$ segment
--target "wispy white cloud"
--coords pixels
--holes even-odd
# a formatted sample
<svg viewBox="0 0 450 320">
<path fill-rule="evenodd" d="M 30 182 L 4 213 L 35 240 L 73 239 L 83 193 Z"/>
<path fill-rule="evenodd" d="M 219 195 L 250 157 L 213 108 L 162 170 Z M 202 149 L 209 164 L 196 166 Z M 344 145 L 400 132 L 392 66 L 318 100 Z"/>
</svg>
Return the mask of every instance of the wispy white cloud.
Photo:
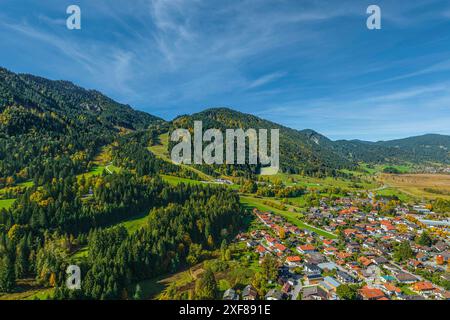
<svg viewBox="0 0 450 320">
<path fill-rule="evenodd" d="M 121 101 L 167 117 L 198 110 L 205 106 L 224 105 L 259 114 L 273 120 L 299 128 L 311 127 L 339 137 L 351 128 L 354 137 L 359 132 L 371 132 L 375 136 L 382 130 L 396 127 L 406 131 L 407 123 L 416 123 L 440 113 L 445 120 L 445 113 L 440 108 L 447 106 L 450 97 L 446 89 L 447 81 L 438 82 L 450 72 L 448 52 L 444 46 L 445 34 L 425 36 L 411 32 L 433 27 L 437 16 L 442 24 L 447 13 L 436 9 L 441 0 L 416 0 L 405 3 L 380 0 L 384 28 L 379 32 L 370 32 L 365 28 L 366 2 L 351 0 L 252 1 L 148 0 L 121 1 L 117 0 L 80 0 L 84 22 L 80 33 L 65 31 L 63 18 L 53 1 L 37 4 L 39 15 L 23 15 L 5 10 L 0 19 L 0 36 L 6 45 L 0 58 L 12 56 L 18 50 L 14 43 L 21 42 L 19 47 L 32 50 L 42 70 L 102 91 Z M 34 66 L 18 60 L 25 68 Z M 434 114 L 426 115 L 426 110 L 435 110 Z M 13 0 L 4 0 L 12 7 Z"/>
<path fill-rule="evenodd" d="M 433 83 L 428 86 L 413 87 L 389 92 L 366 92 L 366 97 L 355 99 L 344 97 L 339 99 L 325 98 L 301 101 L 295 101 L 265 109 L 257 113 L 258 115 L 280 121 L 287 125 L 300 129 L 305 128 L 305 123 L 313 128 L 322 127 L 322 133 L 335 139 L 351 139 L 356 138 L 372 140 L 389 139 L 427 133 L 435 133 L 450 134 L 450 115 L 447 111 L 450 104 L 450 83 L 443 83 Z M 290 115 L 287 119 L 281 115 Z"/>
<path fill-rule="evenodd" d="M 275 72 L 273 73 L 267 74 L 260 77 L 254 80 L 249 84 L 247 88 L 250 89 L 251 89 L 263 86 L 274 81 L 283 77 L 286 75 L 286 72 Z"/>
</svg>

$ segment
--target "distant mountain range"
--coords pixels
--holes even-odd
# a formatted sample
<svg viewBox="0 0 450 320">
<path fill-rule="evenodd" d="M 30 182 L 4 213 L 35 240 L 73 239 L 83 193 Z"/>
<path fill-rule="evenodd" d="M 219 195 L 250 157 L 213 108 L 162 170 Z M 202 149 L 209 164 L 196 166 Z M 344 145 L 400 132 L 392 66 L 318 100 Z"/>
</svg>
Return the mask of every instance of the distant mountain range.
<svg viewBox="0 0 450 320">
<path fill-rule="evenodd" d="M 349 159 L 359 161 L 381 163 L 390 163 L 407 162 L 418 163 L 429 162 L 450 163 L 450 136 L 434 134 L 427 134 L 425 135 L 387 141 L 371 142 L 356 140 L 349 141 L 345 140 L 335 141 L 333 146 L 334 150 Z"/>
<path fill-rule="evenodd" d="M 57 157 L 60 151 L 68 155 L 83 151 L 88 158 L 93 157 L 101 146 L 112 141 L 122 131 L 156 128 L 192 127 L 194 120 L 202 120 L 204 128 L 253 128 L 280 129 L 280 153 L 281 167 L 284 172 L 301 172 L 308 174 L 319 172 L 329 173 L 344 168 L 354 168 L 358 162 L 379 163 L 401 163 L 405 162 L 422 163 L 427 162 L 450 163 L 450 136 L 432 134 L 389 141 L 371 142 L 356 140 L 343 140 L 333 141 L 312 130 L 295 130 L 255 116 L 226 108 L 209 109 L 190 115 L 182 115 L 170 122 L 144 112 L 134 110 L 129 106 L 118 103 L 97 91 L 87 90 L 66 81 L 54 81 L 26 74 L 16 74 L 0 67 L 0 177 L 16 174 L 30 163 L 45 160 L 41 158 L 42 149 L 49 153 L 51 157 Z M 73 140 L 71 148 L 63 147 Z M 19 149 L 22 157 L 16 156 Z"/>
<path fill-rule="evenodd" d="M 283 171 L 294 172 L 302 170 L 308 173 L 323 170 L 330 170 L 354 167 L 358 162 L 399 164 L 407 162 L 416 163 L 432 162 L 445 163 L 450 163 L 450 136 L 431 134 L 403 139 L 387 141 L 372 142 L 357 140 L 343 140 L 333 141 L 311 129 L 301 130 L 296 130 L 247 114 L 225 108 L 206 109 L 207 110 L 191 115 L 187 115 L 176 118 L 173 123 L 176 127 L 185 126 L 191 127 L 194 120 L 203 120 L 204 127 L 211 128 L 269 128 L 280 129 L 280 154 Z"/>
</svg>

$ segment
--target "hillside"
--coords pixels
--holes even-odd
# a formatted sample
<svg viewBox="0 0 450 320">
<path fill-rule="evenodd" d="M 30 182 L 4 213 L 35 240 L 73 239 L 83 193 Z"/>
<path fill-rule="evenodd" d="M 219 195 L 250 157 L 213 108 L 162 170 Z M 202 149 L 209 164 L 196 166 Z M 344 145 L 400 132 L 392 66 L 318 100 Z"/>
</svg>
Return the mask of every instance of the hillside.
<svg viewBox="0 0 450 320">
<path fill-rule="evenodd" d="M 450 137 L 444 135 L 429 134 L 425 135 L 388 141 L 371 142 L 356 140 L 347 141 L 345 140 L 336 141 L 333 146 L 334 150 L 343 156 L 356 161 L 360 161 L 378 163 L 397 163 L 405 162 L 420 163 L 429 162 L 450 163 Z"/>
<path fill-rule="evenodd" d="M 241 128 L 245 130 L 249 128 L 258 129 L 262 128 L 267 129 L 280 129 L 280 157 L 281 171 L 289 173 L 298 173 L 313 174 L 318 172 L 332 174 L 336 169 L 347 168 L 352 168 L 354 164 L 330 148 L 332 141 L 316 132 L 312 130 L 308 130 L 298 131 L 258 117 L 226 108 L 214 108 L 205 110 L 201 112 L 190 115 L 184 115 L 177 118 L 172 121 L 172 127 L 176 128 L 181 127 L 188 128 L 192 128 L 194 121 L 203 121 L 203 129 L 212 128 L 217 128 L 223 130 L 230 128 Z"/>
<path fill-rule="evenodd" d="M 190 115 L 182 115 L 169 122 L 144 112 L 133 110 L 130 106 L 119 103 L 94 90 L 87 90 L 66 81 L 54 81 L 26 74 L 16 74 L 0 67 L 0 176 L 2 185 L 6 181 L 23 182 L 31 179 L 43 181 L 51 178 L 84 172 L 103 146 L 108 145 L 120 135 L 129 132 L 143 130 L 151 127 L 161 133 L 166 133 L 172 129 L 180 127 L 192 128 L 195 120 L 202 120 L 204 129 L 213 128 L 224 130 L 228 128 L 280 129 L 280 158 L 281 170 L 286 173 L 302 173 L 307 175 L 332 176 L 338 175 L 340 169 L 354 169 L 357 162 L 378 163 L 423 163 L 428 162 L 449 163 L 450 137 L 439 135 L 429 135 L 389 141 L 369 142 L 357 140 L 345 140 L 333 141 L 311 129 L 295 130 L 261 118 L 226 108 L 214 108 Z M 260 167 L 251 165 L 214 167 L 202 165 L 196 168 L 211 176 L 223 175 L 242 175 L 247 176 L 260 172 Z"/>
<path fill-rule="evenodd" d="M 33 179 L 45 180 L 51 177 L 65 176 L 86 170 L 87 163 L 93 159 L 99 148 L 109 143 L 121 132 L 146 128 L 152 125 L 163 125 L 165 121 L 146 113 L 134 110 L 129 106 L 120 104 L 96 91 L 86 90 L 66 81 L 53 81 L 30 75 L 12 73 L 5 69 L 0 68 L 0 177 L 18 182 Z"/>
<path fill-rule="evenodd" d="M 121 104 L 94 90 L 86 90 L 67 81 L 54 81 L 39 77 L 27 74 L 17 74 L 10 72 L 4 68 L 0 68 L 0 110 L 6 107 L 21 106 L 30 109 L 34 109 L 41 112 L 58 112 L 72 119 L 81 115 L 94 118 L 106 126 L 117 126 L 129 129 L 139 129 L 148 127 L 148 125 L 165 121 L 161 119 L 144 112 L 134 110 L 128 105 Z"/>
</svg>

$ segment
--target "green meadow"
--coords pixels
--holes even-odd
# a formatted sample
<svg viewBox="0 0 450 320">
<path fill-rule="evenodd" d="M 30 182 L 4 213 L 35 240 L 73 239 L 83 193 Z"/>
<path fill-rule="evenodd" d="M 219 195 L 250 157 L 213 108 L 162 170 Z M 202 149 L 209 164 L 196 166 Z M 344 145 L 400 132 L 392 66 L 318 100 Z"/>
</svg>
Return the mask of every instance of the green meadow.
<svg viewBox="0 0 450 320">
<path fill-rule="evenodd" d="M 12 206 L 16 199 L 7 199 L 3 200 L 0 200 L 0 209 L 8 209 Z"/>
<path fill-rule="evenodd" d="M 273 201 L 269 199 L 257 198 L 246 196 L 241 196 L 240 198 L 241 204 L 248 208 L 256 208 L 262 211 L 270 211 L 283 217 L 289 222 L 295 225 L 299 228 L 309 230 L 314 232 L 320 235 L 330 239 L 337 238 L 335 234 L 328 232 L 324 230 L 307 224 L 301 221 L 302 215 L 298 213 L 282 210 L 275 208 L 263 203 L 266 200 Z"/>
</svg>

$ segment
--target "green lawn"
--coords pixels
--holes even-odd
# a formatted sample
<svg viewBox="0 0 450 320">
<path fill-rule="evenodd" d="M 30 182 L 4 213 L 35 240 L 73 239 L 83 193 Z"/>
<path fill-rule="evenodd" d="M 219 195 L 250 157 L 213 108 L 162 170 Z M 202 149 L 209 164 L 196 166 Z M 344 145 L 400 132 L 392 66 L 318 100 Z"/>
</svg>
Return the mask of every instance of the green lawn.
<svg viewBox="0 0 450 320">
<path fill-rule="evenodd" d="M 168 149 L 169 139 L 169 135 L 168 133 L 164 133 L 159 136 L 160 144 L 148 147 L 148 150 L 152 152 L 154 155 L 167 162 L 173 163 L 172 162 Z M 210 181 L 214 179 L 213 178 L 205 173 L 189 165 L 181 164 L 180 165 L 181 167 L 195 173 L 202 179 L 206 181 Z"/>
<path fill-rule="evenodd" d="M 410 289 L 411 288 L 407 285 L 403 285 L 401 286 L 400 287 L 400 288 L 405 295 L 416 295 L 416 293 Z"/>
<path fill-rule="evenodd" d="M 384 169 L 388 167 L 392 167 L 396 169 L 401 173 L 408 173 L 412 172 L 413 168 L 413 164 L 392 165 L 385 164 L 381 164 L 373 165 L 369 167 L 369 165 L 365 163 L 360 163 L 360 167 L 372 175 L 383 172 Z"/>
<path fill-rule="evenodd" d="M 45 300 L 51 298 L 54 292 L 54 288 L 45 288 L 36 283 L 35 279 L 21 279 L 17 281 L 17 285 L 14 292 L 5 294 L 0 293 L 0 300 Z"/>
<path fill-rule="evenodd" d="M 108 173 L 120 173 L 121 170 L 122 169 L 112 164 L 110 164 L 106 166 L 105 169 Z"/>
<path fill-rule="evenodd" d="M 148 214 L 141 214 L 143 215 L 135 216 L 133 217 L 128 220 L 122 222 L 118 224 L 124 226 L 130 234 L 138 230 L 143 227 L 146 223 L 147 222 Z M 89 247 L 85 246 L 76 251 L 72 256 L 75 262 L 78 262 L 85 259 L 88 256 L 89 252 Z"/>
<path fill-rule="evenodd" d="M 413 201 L 413 197 L 410 196 L 394 188 L 385 188 L 387 189 L 383 189 L 376 192 L 376 195 L 380 196 L 391 197 L 396 196 L 403 202 L 409 202 Z"/>
<path fill-rule="evenodd" d="M 17 186 L 22 187 L 31 187 L 35 184 L 34 183 L 33 181 L 25 181 L 27 182 L 18 183 Z"/>
<path fill-rule="evenodd" d="M 78 177 L 84 176 L 86 178 L 88 177 L 102 175 L 102 174 L 106 167 L 102 165 L 95 165 L 89 172 L 81 174 Z"/>
<path fill-rule="evenodd" d="M 169 158 L 168 147 L 169 141 L 169 137 L 168 133 L 164 133 L 159 136 L 160 144 L 152 146 L 149 147 L 149 150 L 154 154 L 161 157 L 162 158 L 168 159 Z"/>
<path fill-rule="evenodd" d="M 205 183 L 201 181 L 184 178 L 173 176 L 165 175 L 161 175 L 162 179 L 170 184 L 175 185 L 182 183 L 189 184 L 205 184 Z"/>
<path fill-rule="evenodd" d="M 85 259 L 86 259 L 89 253 L 89 249 L 88 246 L 86 246 L 81 248 L 72 255 L 72 257 L 75 261 L 76 262 L 80 262 Z"/>
<path fill-rule="evenodd" d="M 255 207 L 262 211 L 271 211 L 274 213 L 284 217 L 288 221 L 293 224 L 302 229 L 306 229 L 314 232 L 322 236 L 333 239 L 338 237 L 334 234 L 326 231 L 316 227 L 306 224 L 299 219 L 303 216 L 301 214 L 282 210 L 269 206 L 263 203 L 264 200 L 272 201 L 269 199 L 257 198 L 246 196 L 240 196 L 240 201 L 244 206 L 249 207 Z"/>
<path fill-rule="evenodd" d="M 1 188 L 0 190 L 0 194 L 4 194 L 5 193 L 9 190 L 11 190 L 19 188 L 23 189 L 32 187 L 34 184 L 34 182 L 32 181 L 28 181 L 24 182 L 18 183 L 10 187 Z"/>
<path fill-rule="evenodd" d="M 146 224 L 148 216 L 148 213 L 147 213 L 137 216 L 134 217 L 119 224 L 122 225 L 127 229 L 130 234 L 141 228 Z"/>
<path fill-rule="evenodd" d="M 264 180 L 268 180 L 272 182 L 279 181 L 283 182 L 286 186 L 301 186 L 307 188 L 311 188 L 319 190 L 332 187 L 339 187 L 339 188 L 352 190 L 359 189 L 371 189 L 376 188 L 377 184 L 361 177 L 361 182 L 358 182 L 359 187 L 355 189 L 355 182 L 348 179 L 329 177 L 323 178 L 319 178 L 304 176 L 296 174 L 291 174 L 280 173 L 270 176 L 260 176 Z"/>
<path fill-rule="evenodd" d="M 43 289 L 38 291 L 30 296 L 25 299 L 27 300 L 47 300 L 51 299 L 54 294 L 55 289 L 53 288 L 49 288 L 47 289 Z"/>
<path fill-rule="evenodd" d="M 0 200 L 0 209 L 6 208 L 4 209 L 9 209 L 15 201 L 17 199 L 6 199 L 4 200 Z"/>
<path fill-rule="evenodd" d="M 103 174 L 103 171 L 106 171 L 108 173 L 119 173 L 121 169 L 118 167 L 111 164 L 107 165 L 95 165 L 89 172 L 81 174 L 78 177 L 84 176 L 85 178 L 93 176 L 98 176 Z"/>
</svg>

